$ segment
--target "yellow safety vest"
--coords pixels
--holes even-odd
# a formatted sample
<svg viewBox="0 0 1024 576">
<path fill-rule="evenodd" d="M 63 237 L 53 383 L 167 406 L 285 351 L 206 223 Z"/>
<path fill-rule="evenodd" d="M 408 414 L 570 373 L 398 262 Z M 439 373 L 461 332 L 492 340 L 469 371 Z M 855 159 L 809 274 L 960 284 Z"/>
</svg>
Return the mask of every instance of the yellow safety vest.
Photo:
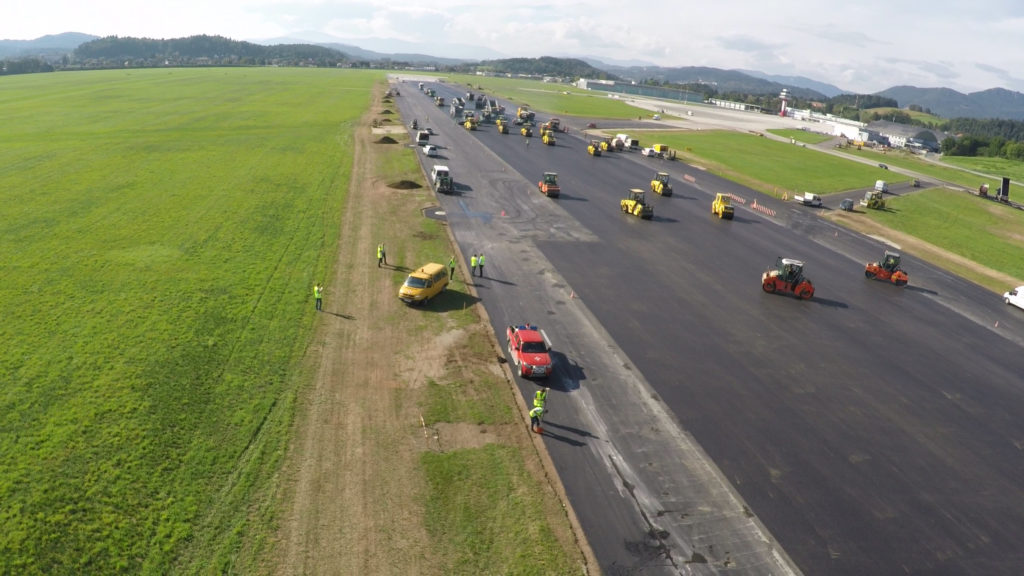
<svg viewBox="0 0 1024 576">
<path fill-rule="evenodd" d="M 478 261 L 476 256 L 472 256 L 474 257 L 471 257 L 471 267 L 476 267 Z"/>
<path fill-rule="evenodd" d="M 481 266 L 485 265 L 484 264 L 484 256 L 485 255 L 481 254 L 478 259 L 478 264 Z"/>
<path fill-rule="evenodd" d="M 535 392 L 535 397 L 533 403 L 535 407 L 543 407 L 546 401 L 546 394 L 543 390 L 539 390 Z"/>
<path fill-rule="evenodd" d="M 318 299 L 322 297 L 322 290 L 323 289 L 318 286 L 314 286 L 314 290 L 313 288 L 315 298 L 319 298 Z"/>
</svg>

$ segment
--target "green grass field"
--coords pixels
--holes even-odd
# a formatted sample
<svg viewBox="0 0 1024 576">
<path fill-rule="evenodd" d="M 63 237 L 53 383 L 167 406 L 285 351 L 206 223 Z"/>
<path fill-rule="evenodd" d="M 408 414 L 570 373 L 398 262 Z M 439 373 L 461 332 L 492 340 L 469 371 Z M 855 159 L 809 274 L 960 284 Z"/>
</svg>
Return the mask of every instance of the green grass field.
<svg viewBox="0 0 1024 576">
<path fill-rule="evenodd" d="M 786 138 L 792 139 L 798 142 L 809 144 L 817 144 L 832 139 L 834 136 L 796 129 L 769 129 L 767 132 Z"/>
<path fill-rule="evenodd" d="M 0 537 L 0 574 L 123 574 L 228 571 L 245 535 L 265 530 L 272 499 L 266 492 L 280 463 L 292 419 L 295 394 L 303 376 L 296 371 L 314 319 L 309 287 L 329 274 L 337 239 L 337 217 L 347 190 L 352 122 L 364 112 L 381 73 L 290 69 L 168 69 L 46 74 L 5 77 L 0 106 L 5 112 L 4 138 L 0 142 L 0 250 L 6 255 L 0 293 L 0 370 L 3 374 L 0 492 L 4 529 Z"/>
<path fill-rule="evenodd" d="M 994 189 L 1003 177 L 1008 177 L 1017 182 L 1024 182 L 1024 162 L 1002 158 L 943 156 L 943 163 L 960 169 L 972 171 L 988 175 L 989 178 L 974 176 L 976 182 L 988 182 Z M 1011 189 L 1011 196 L 1015 196 L 1013 189 Z"/>
<path fill-rule="evenodd" d="M 934 127 L 939 125 L 946 121 L 945 119 L 934 115 L 923 112 L 919 112 L 906 109 L 887 107 L 882 107 L 878 108 L 872 108 L 860 111 L 861 120 L 868 123 L 873 116 L 878 113 L 884 121 L 886 115 L 894 112 L 905 113 L 915 120 L 919 121 L 930 127 Z"/>
<path fill-rule="evenodd" d="M 781 196 L 784 192 L 789 194 L 807 192 L 826 194 L 871 187 L 878 178 L 895 182 L 909 180 L 909 178 L 872 166 L 865 165 L 826 154 L 819 151 L 773 140 L 752 134 L 720 131 L 683 132 L 639 132 L 635 134 L 645 147 L 656 142 L 666 144 L 676 150 L 679 158 L 689 163 L 699 165 L 711 172 L 770 195 Z"/>
<path fill-rule="evenodd" d="M 958 191 L 937 188 L 889 199 L 887 209 L 883 211 L 868 210 L 869 216 L 887 226 L 917 237 L 993 269 L 1024 280 L 1024 261 L 1020 257 L 1024 244 L 1024 212 Z M 987 285 L 1000 293 L 1009 287 L 1003 285 Z"/>
<path fill-rule="evenodd" d="M 0 249 L 7 256 L 0 291 L 2 352 L 0 506 L 0 574 L 147 574 L 260 572 L 270 565 L 281 502 L 281 466 L 293 428 L 297 396 L 313 377 L 303 359 L 313 329 L 312 284 L 331 277 L 339 238 L 338 222 L 349 186 L 353 129 L 384 77 L 381 72 L 238 68 L 110 71 L 9 77 L 0 97 L 7 121 L 0 147 Z M 515 449 L 494 446 L 425 456 L 419 463 L 428 490 L 423 496 L 433 543 L 415 554 L 442 554 L 446 573 L 479 573 L 480 566 L 505 566 L 509 574 L 567 573 L 579 560 L 551 543 L 549 524 L 521 520 L 536 517 L 537 498 L 510 498 L 495 508 L 495 495 L 535 493 L 537 486 Z M 489 372 L 428 385 L 421 401 L 431 422 L 518 423 L 504 381 Z M 418 227 L 389 243 L 390 254 L 410 254 L 418 261 L 447 261 L 451 249 L 444 225 L 421 216 L 418 208 L 431 193 L 425 187 L 381 217 L 415 221 Z M 458 281 L 446 295 L 447 314 L 399 312 L 383 320 L 426 335 L 479 322 L 471 297 Z M 415 151 L 395 145 L 374 166 L 386 181 L 423 178 Z"/>
</svg>

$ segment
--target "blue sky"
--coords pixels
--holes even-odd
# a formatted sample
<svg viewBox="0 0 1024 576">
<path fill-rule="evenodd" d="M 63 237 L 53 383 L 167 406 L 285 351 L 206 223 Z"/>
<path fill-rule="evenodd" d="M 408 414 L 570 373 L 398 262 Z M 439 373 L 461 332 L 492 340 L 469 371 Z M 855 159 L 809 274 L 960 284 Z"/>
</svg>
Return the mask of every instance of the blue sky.
<svg viewBox="0 0 1024 576">
<path fill-rule="evenodd" d="M 208 34 L 250 41 L 285 38 L 348 43 L 378 51 L 418 51 L 440 56 L 470 58 L 558 56 L 584 56 L 610 61 L 642 62 L 664 66 L 700 66 L 751 69 L 773 74 L 802 75 L 856 92 L 871 93 L 896 85 L 951 88 L 965 93 L 999 86 L 1024 92 L 1024 2 L 1013 0 L 977 0 L 973 2 L 882 0 L 835 1 L 747 0 L 629 2 L 624 0 L 560 1 L 518 0 L 500 3 L 456 0 L 358 1 L 312 0 L 167 0 L 160 2 L 129 0 L 58 0 L 39 5 L 22 1 L 6 7 L 0 23 L 0 39 L 25 39 L 71 31 L 91 34 L 163 38 Z"/>
</svg>

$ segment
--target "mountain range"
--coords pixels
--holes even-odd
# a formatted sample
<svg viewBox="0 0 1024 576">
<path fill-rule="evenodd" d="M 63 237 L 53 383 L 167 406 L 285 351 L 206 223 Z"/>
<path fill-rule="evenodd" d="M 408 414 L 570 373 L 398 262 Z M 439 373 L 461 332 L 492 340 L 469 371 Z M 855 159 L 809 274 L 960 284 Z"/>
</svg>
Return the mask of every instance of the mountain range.
<svg viewBox="0 0 1024 576">
<path fill-rule="evenodd" d="M 848 92 L 831 84 L 800 76 L 773 75 L 751 70 L 730 70 L 708 67 L 660 67 L 629 60 L 607 62 L 591 58 L 579 58 L 595 68 L 624 79 L 639 81 L 654 79 L 663 82 L 686 84 L 710 84 L 720 93 L 778 94 L 785 87 L 794 97 L 813 100 L 830 98 Z M 901 107 L 917 105 L 941 117 L 998 118 L 1024 120 L 1024 93 L 998 88 L 964 94 L 948 88 L 922 88 L 910 86 L 896 86 L 876 93 L 896 100 Z M 504 58 L 494 50 L 473 46 L 445 45 L 445 53 L 465 53 L 467 57 L 442 57 L 429 54 L 431 47 L 403 41 L 360 39 L 361 46 L 340 42 L 338 38 L 323 35 L 312 37 L 307 32 L 300 38 L 279 38 L 255 41 L 264 45 L 287 44 L 313 44 L 342 52 L 352 60 L 405 62 L 421 65 L 456 66 L 479 61 L 483 58 Z M 0 40 L 0 59 L 39 58 L 53 60 L 73 52 L 80 45 L 100 37 L 74 31 L 28 40 Z"/>
</svg>

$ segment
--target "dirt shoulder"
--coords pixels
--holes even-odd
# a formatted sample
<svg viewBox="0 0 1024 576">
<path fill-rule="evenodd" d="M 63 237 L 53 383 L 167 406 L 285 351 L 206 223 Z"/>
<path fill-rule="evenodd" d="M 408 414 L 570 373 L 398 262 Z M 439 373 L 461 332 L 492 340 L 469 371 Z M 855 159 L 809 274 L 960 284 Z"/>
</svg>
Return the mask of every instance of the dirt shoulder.
<svg viewBox="0 0 1024 576">
<path fill-rule="evenodd" d="M 283 471 L 281 522 L 269 568 L 275 574 L 325 574 L 424 575 L 448 573 L 425 522 L 424 503 L 428 488 L 421 461 L 422 452 L 474 448 L 490 443 L 515 447 L 542 495 L 555 503 L 546 521 L 559 544 L 577 557 L 590 573 L 597 573 L 596 565 L 585 558 L 565 511 L 559 481 L 550 475 L 545 452 L 518 423 L 486 426 L 461 422 L 424 426 L 423 409 L 429 383 L 436 381 L 477 381 L 484 377 L 504 384 L 508 412 L 519 415 L 522 409 L 502 369 L 495 364 L 494 336 L 479 316 L 468 326 L 455 320 L 455 312 L 438 311 L 448 329 L 430 336 L 400 320 L 406 308 L 396 297 L 395 273 L 405 276 L 401 268 L 378 268 L 373 256 L 377 243 L 385 238 L 399 238 L 419 228 L 420 209 L 430 203 L 430 193 L 394 190 L 375 174 L 384 147 L 373 142 L 371 124 L 380 106 L 380 88 L 373 106 L 356 131 L 351 186 L 342 217 L 336 273 L 325 281 L 324 309 L 307 360 L 315 369 L 315 379 L 298 403 L 295 433 Z M 412 259 L 388 251 L 392 262 Z"/>
</svg>

